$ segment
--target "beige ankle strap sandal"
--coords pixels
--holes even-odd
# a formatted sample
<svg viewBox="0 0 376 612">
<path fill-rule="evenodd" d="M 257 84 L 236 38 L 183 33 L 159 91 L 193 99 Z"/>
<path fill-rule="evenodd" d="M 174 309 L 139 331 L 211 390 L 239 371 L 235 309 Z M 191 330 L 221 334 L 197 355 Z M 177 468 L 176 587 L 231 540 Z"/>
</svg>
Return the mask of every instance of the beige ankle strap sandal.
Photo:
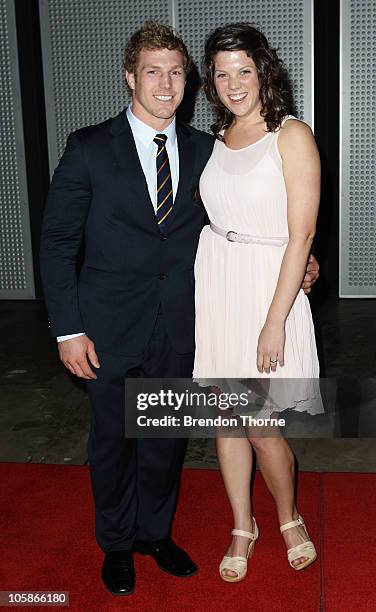
<svg viewBox="0 0 376 612">
<path fill-rule="evenodd" d="M 297 519 L 284 524 L 280 526 L 280 532 L 282 533 L 287 530 L 300 525 L 303 527 L 308 539 L 307 541 L 287 550 L 288 561 L 295 570 L 300 570 L 310 565 L 317 557 L 315 546 L 309 538 L 308 533 L 303 518 L 299 515 Z M 306 557 L 306 560 L 298 565 L 294 565 L 293 562 L 301 557 Z"/>
<path fill-rule="evenodd" d="M 232 529 L 232 535 L 242 536 L 251 540 L 248 546 L 246 557 L 238 556 L 232 557 L 228 556 L 224 556 L 219 567 L 219 572 L 222 579 L 228 582 L 237 582 L 243 580 L 247 573 L 247 561 L 252 547 L 254 547 L 256 541 L 259 536 L 259 530 L 255 519 L 253 517 L 254 529 L 254 533 L 236 529 Z M 227 570 L 237 574 L 233 576 L 222 573 Z"/>
</svg>

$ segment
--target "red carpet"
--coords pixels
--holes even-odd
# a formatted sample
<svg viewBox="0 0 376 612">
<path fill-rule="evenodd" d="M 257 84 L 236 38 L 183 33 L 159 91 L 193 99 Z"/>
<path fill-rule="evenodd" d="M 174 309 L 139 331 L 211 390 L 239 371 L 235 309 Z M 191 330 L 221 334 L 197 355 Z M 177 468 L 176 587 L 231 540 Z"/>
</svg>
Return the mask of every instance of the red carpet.
<svg viewBox="0 0 376 612">
<path fill-rule="evenodd" d="M 323 492 L 325 521 L 323 530 L 324 552 L 322 561 L 325 572 L 325 581 L 324 585 L 326 606 L 326 612 L 341 611 L 376 611 L 376 564 L 375 560 L 376 538 L 375 516 L 376 502 L 376 474 L 342 474 L 326 474 L 323 478 Z"/>
<path fill-rule="evenodd" d="M 238 584 L 227 584 L 220 580 L 217 566 L 230 540 L 231 518 L 219 473 L 211 470 L 185 470 L 174 533 L 177 542 L 188 550 L 200 567 L 199 575 L 188 579 L 178 579 L 160 571 L 151 558 L 135 556 L 137 577 L 136 591 L 130 598 L 115 598 L 105 591 L 100 580 L 100 568 L 103 556 L 94 539 L 93 512 L 88 467 L 29 464 L 0 464 L 0 492 L 1 506 L 0 523 L 2 552 L 1 557 L 0 590 L 70 590 L 70 610 L 98 611 L 131 609 L 140 612 L 210 611 L 299 612 L 351 612 L 376 611 L 376 587 L 372 570 L 375 566 L 373 556 L 376 531 L 373 520 L 376 498 L 376 476 L 366 474 L 327 474 L 301 473 L 299 480 L 299 508 L 306 521 L 321 560 L 302 572 L 294 572 L 288 565 L 274 510 L 274 505 L 259 474 L 255 477 L 254 508 L 261 534 L 245 581 Z"/>
</svg>

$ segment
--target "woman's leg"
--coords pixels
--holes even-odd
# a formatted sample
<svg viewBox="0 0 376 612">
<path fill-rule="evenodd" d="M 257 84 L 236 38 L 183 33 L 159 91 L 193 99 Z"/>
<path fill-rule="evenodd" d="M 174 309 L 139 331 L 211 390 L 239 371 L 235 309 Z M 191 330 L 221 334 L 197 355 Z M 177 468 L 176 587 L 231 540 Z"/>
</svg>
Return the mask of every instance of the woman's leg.
<svg viewBox="0 0 376 612">
<path fill-rule="evenodd" d="M 278 515 L 279 525 L 281 525 L 297 518 L 298 512 L 295 504 L 294 493 L 295 470 L 294 469 L 294 456 L 289 445 L 283 437 L 279 435 L 275 437 L 250 437 L 250 442 L 255 449 L 260 470 L 268 488 L 275 501 Z M 287 548 L 291 548 L 307 540 L 306 534 L 302 526 L 297 526 L 284 532 L 283 535 Z M 304 561 L 307 557 L 300 557 L 292 563 L 296 566 Z"/>
<path fill-rule="evenodd" d="M 229 500 L 232 508 L 234 520 L 234 527 L 241 530 L 253 532 L 252 512 L 250 494 L 250 485 L 252 469 L 252 449 L 246 437 L 240 438 L 219 437 L 219 435 L 216 440 L 217 454 L 221 472 Z M 242 536 L 233 536 L 232 543 L 226 554 L 229 556 L 246 556 L 250 540 Z M 226 569 L 224 573 L 230 576 L 236 576 L 236 573 Z"/>
</svg>

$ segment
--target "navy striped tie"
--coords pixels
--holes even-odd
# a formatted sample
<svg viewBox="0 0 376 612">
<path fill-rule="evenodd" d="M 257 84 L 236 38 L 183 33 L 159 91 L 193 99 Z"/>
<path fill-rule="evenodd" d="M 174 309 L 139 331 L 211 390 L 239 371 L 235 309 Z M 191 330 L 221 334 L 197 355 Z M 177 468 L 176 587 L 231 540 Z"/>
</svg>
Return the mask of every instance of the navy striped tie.
<svg viewBox="0 0 376 612">
<path fill-rule="evenodd" d="M 157 205 L 156 216 L 158 225 L 162 233 L 163 233 L 166 228 L 169 214 L 171 213 L 173 206 L 173 194 L 171 172 L 166 146 L 167 136 L 164 134 L 157 134 L 154 139 L 154 141 L 158 147 L 156 158 L 157 186 Z"/>
</svg>

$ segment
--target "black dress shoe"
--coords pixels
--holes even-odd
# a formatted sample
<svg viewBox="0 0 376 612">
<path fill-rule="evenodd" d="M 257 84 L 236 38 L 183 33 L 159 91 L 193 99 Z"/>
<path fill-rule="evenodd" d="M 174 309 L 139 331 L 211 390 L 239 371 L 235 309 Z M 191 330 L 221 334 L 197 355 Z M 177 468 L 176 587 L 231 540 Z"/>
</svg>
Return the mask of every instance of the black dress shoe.
<svg viewBox="0 0 376 612">
<path fill-rule="evenodd" d="M 153 557 L 160 569 L 178 577 L 189 577 L 195 574 L 198 570 L 197 565 L 193 562 L 185 551 L 177 546 L 170 537 L 162 540 L 145 542 L 140 540 L 135 540 L 133 550 L 144 555 L 149 555 Z"/>
<path fill-rule="evenodd" d="M 133 559 L 133 552 L 130 550 L 125 550 L 121 551 L 112 551 L 106 553 L 102 568 L 102 579 L 106 588 L 114 595 L 129 595 L 133 592 L 135 583 L 135 573 Z"/>
</svg>

